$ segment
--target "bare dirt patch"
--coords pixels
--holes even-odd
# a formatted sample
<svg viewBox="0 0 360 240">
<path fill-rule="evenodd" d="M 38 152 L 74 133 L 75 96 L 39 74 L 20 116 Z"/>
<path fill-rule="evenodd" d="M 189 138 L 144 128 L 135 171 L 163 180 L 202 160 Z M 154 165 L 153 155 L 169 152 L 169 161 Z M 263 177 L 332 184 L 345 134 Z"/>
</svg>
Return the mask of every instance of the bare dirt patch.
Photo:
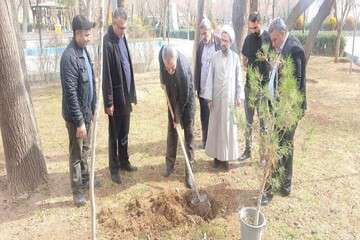
<svg viewBox="0 0 360 240">
<path fill-rule="evenodd" d="M 209 195 L 208 195 L 211 205 L 211 212 L 206 216 L 199 216 L 198 211 L 194 209 L 191 203 L 192 195 L 191 191 L 180 192 L 176 191 L 167 191 L 152 197 L 145 197 L 132 200 L 125 206 L 125 213 L 127 216 L 128 222 L 124 223 L 123 219 L 123 214 L 115 208 L 105 208 L 100 211 L 98 215 L 98 222 L 105 227 L 112 237 L 128 235 L 134 236 L 149 235 L 153 237 L 159 237 L 164 230 L 168 230 L 178 226 L 200 224 L 215 218 L 219 210 L 219 204 Z"/>
</svg>

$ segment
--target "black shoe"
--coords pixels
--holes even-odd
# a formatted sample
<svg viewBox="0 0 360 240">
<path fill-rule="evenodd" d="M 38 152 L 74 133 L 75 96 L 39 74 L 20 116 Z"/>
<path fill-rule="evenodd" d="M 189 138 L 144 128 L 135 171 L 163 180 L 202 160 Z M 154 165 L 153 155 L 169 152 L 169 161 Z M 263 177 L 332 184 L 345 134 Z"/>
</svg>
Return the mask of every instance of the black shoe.
<svg viewBox="0 0 360 240">
<path fill-rule="evenodd" d="M 174 172 L 174 168 L 169 168 L 167 166 L 163 174 L 164 177 L 168 177 Z"/>
<path fill-rule="evenodd" d="M 230 165 L 228 161 L 226 161 L 222 163 L 223 165 L 223 167 L 225 171 L 229 171 L 230 169 Z"/>
<path fill-rule="evenodd" d="M 280 195 L 283 197 L 286 197 L 290 195 L 291 191 L 291 190 L 284 188 L 283 187 L 280 191 Z"/>
<path fill-rule="evenodd" d="M 238 160 L 239 161 L 243 161 L 251 157 L 251 151 L 249 150 L 245 150 L 244 152 Z"/>
<path fill-rule="evenodd" d="M 216 158 L 214 158 L 214 163 L 213 167 L 216 169 L 220 167 L 221 165 L 221 161 L 220 161 Z"/>
<path fill-rule="evenodd" d="M 121 170 L 126 170 L 124 171 L 132 172 L 137 171 L 137 167 L 134 166 L 129 163 L 130 164 L 128 164 L 121 166 L 120 167 Z"/>
<path fill-rule="evenodd" d="M 269 192 L 267 192 L 263 194 L 261 200 L 261 205 L 264 206 L 268 205 L 271 201 L 273 197 L 273 194 Z"/>
<path fill-rule="evenodd" d="M 114 183 L 119 184 L 123 183 L 122 182 L 121 177 L 119 173 L 112 173 L 111 175 L 111 179 Z"/>
<path fill-rule="evenodd" d="M 75 206 L 80 207 L 85 205 L 86 204 L 86 200 L 84 194 L 82 193 L 75 193 L 77 194 L 73 194 L 73 199 Z"/>
<path fill-rule="evenodd" d="M 163 174 L 164 177 L 168 177 L 174 172 L 175 166 L 175 161 L 169 161 L 171 160 L 166 159 L 165 163 L 166 167 L 165 165 L 165 170 Z"/>
</svg>

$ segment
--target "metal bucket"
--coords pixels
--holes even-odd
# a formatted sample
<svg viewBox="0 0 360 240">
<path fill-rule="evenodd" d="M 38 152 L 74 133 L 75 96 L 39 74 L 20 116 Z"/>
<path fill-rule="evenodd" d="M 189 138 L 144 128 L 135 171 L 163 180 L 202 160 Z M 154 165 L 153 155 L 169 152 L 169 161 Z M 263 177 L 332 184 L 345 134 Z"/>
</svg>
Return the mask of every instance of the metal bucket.
<svg viewBox="0 0 360 240">
<path fill-rule="evenodd" d="M 241 225 L 241 240 L 261 240 L 262 232 L 266 225 L 266 220 L 264 215 L 260 211 L 259 216 L 259 222 L 258 226 L 252 225 L 244 221 L 248 218 L 256 219 L 255 218 L 257 210 L 256 208 L 248 207 L 244 207 L 246 208 L 242 208 L 239 212 L 240 221 Z"/>
</svg>

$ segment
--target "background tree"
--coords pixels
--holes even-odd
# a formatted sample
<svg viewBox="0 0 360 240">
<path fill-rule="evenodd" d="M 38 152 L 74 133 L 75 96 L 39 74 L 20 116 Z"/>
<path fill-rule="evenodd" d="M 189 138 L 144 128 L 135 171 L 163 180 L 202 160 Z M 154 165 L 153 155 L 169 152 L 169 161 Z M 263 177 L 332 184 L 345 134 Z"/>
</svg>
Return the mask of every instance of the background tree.
<svg viewBox="0 0 360 240">
<path fill-rule="evenodd" d="M 305 23 L 305 19 L 304 15 L 302 15 L 297 19 L 294 29 L 297 30 L 303 30 L 304 28 Z"/>
<path fill-rule="evenodd" d="M 258 11 L 259 5 L 259 0 L 250 0 L 250 13 L 257 11 Z"/>
<path fill-rule="evenodd" d="M 310 57 L 311 51 L 313 47 L 318 33 L 320 29 L 323 22 L 330 13 L 333 6 L 335 2 L 335 0 L 325 0 L 320 7 L 320 8 L 318 12 L 312 21 L 310 25 L 309 33 L 305 44 L 305 53 L 307 63 Z"/>
<path fill-rule="evenodd" d="M 29 14 L 29 0 L 22 0 L 23 15 L 23 19 L 22 30 L 23 34 L 27 33 L 28 28 Z"/>
<path fill-rule="evenodd" d="M 328 16 L 324 21 L 322 25 L 321 30 L 328 31 L 335 31 L 337 26 L 337 20 L 335 16 Z"/>
<path fill-rule="evenodd" d="M 337 34 L 336 39 L 335 50 L 335 54 L 334 52 L 335 57 L 334 61 L 337 62 L 340 54 L 340 43 L 342 31 L 345 23 L 345 21 L 354 2 L 354 0 L 337 0 L 335 3 L 335 15 L 337 22 L 336 28 Z"/>
<path fill-rule="evenodd" d="M 200 33 L 199 26 L 204 17 L 204 13 L 205 1 L 203 0 L 198 0 L 197 3 L 197 14 L 196 27 L 195 38 L 193 50 L 193 59 L 195 59 L 195 54 L 196 50 L 198 47 L 200 39 Z M 193 64 L 195 64 L 195 61 L 193 61 Z"/>
<path fill-rule="evenodd" d="M 162 36 L 165 41 L 167 31 L 168 13 L 168 0 L 161 0 L 161 7 L 162 5 L 161 11 L 160 20 L 162 24 Z"/>
<path fill-rule="evenodd" d="M 78 3 L 77 9 L 78 7 L 78 13 L 82 15 L 85 15 L 86 9 L 86 5 L 85 0 L 78 0 L 77 4 Z"/>
<path fill-rule="evenodd" d="M 0 125 L 5 155 L 6 168 L 8 184 L 8 188 L 11 194 L 15 194 L 35 189 L 40 184 L 46 182 L 47 178 L 47 173 L 45 160 L 40 147 L 40 142 L 36 128 L 36 122 L 30 98 L 30 94 L 26 89 L 22 68 L 14 70 L 14 66 L 21 66 L 20 54 L 21 48 L 19 48 L 13 23 L 13 17 L 11 13 L 11 6 L 9 0 L 0 1 Z"/>
<path fill-rule="evenodd" d="M 233 13 L 232 17 L 233 25 L 236 37 L 236 47 L 238 52 L 240 52 L 242 48 L 243 42 L 246 35 L 246 26 L 247 20 L 249 13 L 249 0 L 234 0 L 233 5 Z"/>
<path fill-rule="evenodd" d="M 352 47 L 352 51 L 350 65 L 350 73 L 352 73 L 352 69 L 354 58 L 355 45 L 356 33 L 359 25 L 360 19 L 360 3 L 357 3 L 353 5 L 353 7 L 352 11 L 354 16 L 355 22 L 353 30 L 353 36 Z"/>
<path fill-rule="evenodd" d="M 355 26 L 355 18 L 352 16 L 348 16 L 345 21 L 344 27 L 343 30 L 349 31 L 353 31 L 353 30 Z"/>
<path fill-rule="evenodd" d="M 275 17 L 275 12 L 276 4 L 276 0 L 273 0 L 272 3 L 272 19 L 276 18 Z"/>
<path fill-rule="evenodd" d="M 288 17 L 286 22 L 288 30 L 292 30 L 296 25 L 297 19 L 303 14 L 305 10 L 309 8 L 310 6 L 315 0 L 299 0 L 298 2 L 292 10 L 289 16 Z"/>
<path fill-rule="evenodd" d="M 117 0 L 117 6 L 120 7 L 124 7 L 125 5 L 125 0 Z"/>
<path fill-rule="evenodd" d="M 10 9 L 11 7 L 11 12 L 13 17 L 13 21 L 12 21 L 14 29 L 16 33 L 17 42 L 20 49 L 23 49 L 24 45 L 23 38 L 24 33 L 25 32 L 21 33 L 20 28 L 18 23 L 17 14 L 18 11 L 17 10 L 16 2 L 15 1 L 11 1 L 10 4 L 11 4 Z M 25 56 L 23 51 L 19 51 L 21 63 L 22 70 L 23 72 L 23 76 L 25 80 L 25 84 L 27 91 L 31 92 L 30 91 L 30 86 L 28 82 L 27 67 L 26 68 Z M 29 1 L 28 4 L 29 6 Z"/>
</svg>

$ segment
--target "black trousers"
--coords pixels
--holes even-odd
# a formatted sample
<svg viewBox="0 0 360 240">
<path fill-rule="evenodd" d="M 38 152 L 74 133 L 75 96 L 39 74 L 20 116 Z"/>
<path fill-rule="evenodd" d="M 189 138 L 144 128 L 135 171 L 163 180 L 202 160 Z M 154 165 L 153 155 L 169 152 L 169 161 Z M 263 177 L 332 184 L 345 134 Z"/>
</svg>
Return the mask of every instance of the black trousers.
<svg viewBox="0 0 360 240">
<path fill-rule="evenodd" d="M 77 128 L 74 124 L 70 122 L 66 122 L 66 126 L 68 131 L 69 141 L 69 166 L 71 186 L 73 194 L 77 194 L 82 192 L 86 186 L 89 180 L 88 161 L 91 155 L 90 144 L 91 135 L 92 135 L 91 123 L 86 124 L 87 136 L 84 140 L 76 137 L 76 132 Z"/>
<path fill-rule="evenodd" d="M 203 98 L 199 97 L 200 109 L 200 115 L 202 131 L 202 142 L 203 146 L 205 146 L 207 138 L 208 128 L 209 121 L 210 111 L 208 104 L 209 101 Z"/>
<path fill-rule="evenodd" d="M 178 138 L 178 135 L 175 128 L 174 127 L 172 118 L 170 112 L 168 112 L 168 130 L 167 141 L 166 160 L 166 164 L 172 167 L 174 166 L 176 158 Z M 193 119 L 189 119 L 189 120 L 183 123 L 183 127 L 185 142 L 184 142 L 187 154 L 189 158 L 189 161 L 192 162 L 194 157 L 193 140 L 193 131 L 194 121 Z"/>
<path fill-rule="evenodd" d="M 274 169 L 271 177 L 276 179 L 276 181 L 281 181 L 280 189 L 276 189 L 278 190 L 287 192 L 291 192 L 292 179 L 293 171 L 293 166 L 294 144 L 294 137 L 296 130 L 296 126 L 291 129 L 286 131 L 279 131 L 279 148 L 287 148 L 286 154 L 283 155 L 279 160 L 277 167 Z M 269 179 L 266 185 L 265 190 L 269 192 L 274 190 Z M 279 176 L 280 171 L 278 169 L 283 168 L 284 172 L 282 178 L 278 179 L 282 176 Z"/>
<path fill-rule="evenodd" d="M 109 169 L 111 174 L 117 174 L 121 166 L 125 166 L 129 164 L 128 145 L 128 138 L 130 123 L 130 113 L 126 114 L 109 116 L 109 145 L 108 149 L 109 163 Z"/>
<path fill-rule="evenodd" d="M 296 125 L 293 129 L 286 131 L 280 132 L 279 144 L 280 148 L 282 148 L 286 147 L 287 151 L 286 154 L 283 155 L 281 159 L 279 159 L 279 163 L 278 168 L 283 167 L 285 171 L 284 175 L 284 179 L 282 179 L 282 184 L 281 189 L 289 192 L 291 191 L 291 187 L 293 170 L 294 140 L 294 136 L 296 131 Z"/>
<path fill-rule="evenodd" d="M 260 101 L 261 100 L 257 99 L 254 104 L 250 104 L 250 91 L 249 87 L 245 87 L 245 100 L 244 102 L 245 112 L 247 123 L 245 133 L 245 137 L 246 143 L 245 150 L 247 151 L 251 151 L 252 141 L 252 128 L 254 117 L 255 109 L 257 113 L 259 119 L 260 125 L 260 133 L 264 133 L 265 129 L 264 119 L 262 119 L 260 112 Z"/>
</svg>

